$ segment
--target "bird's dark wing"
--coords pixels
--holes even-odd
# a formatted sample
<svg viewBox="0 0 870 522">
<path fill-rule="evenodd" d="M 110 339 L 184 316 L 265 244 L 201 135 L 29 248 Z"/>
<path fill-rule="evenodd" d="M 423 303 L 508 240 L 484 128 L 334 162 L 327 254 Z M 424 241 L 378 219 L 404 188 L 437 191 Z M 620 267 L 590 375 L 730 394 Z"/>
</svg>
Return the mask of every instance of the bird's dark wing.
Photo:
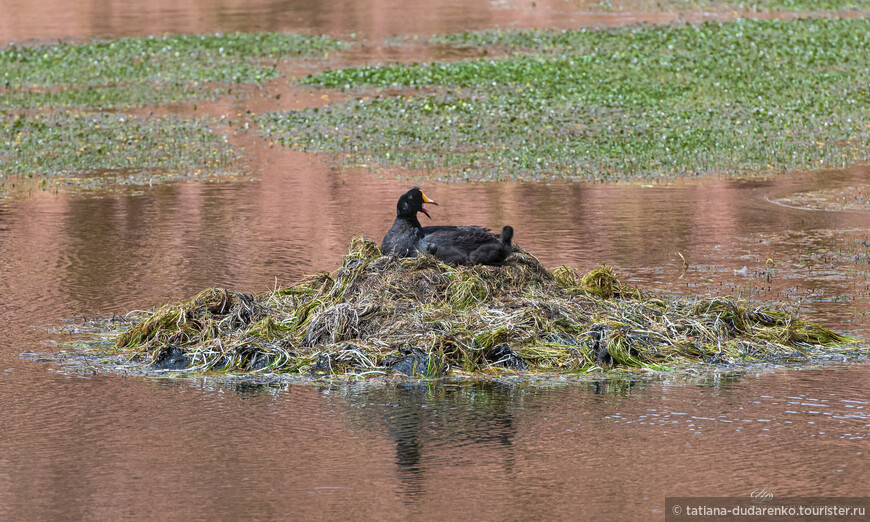
<svg viewBox="0 0 870 522">
<path fill-rule="evenodd" d="M 463 226 L 442 225 L 438 226 L 431 226 L 421 227 L 422 236 L 424 237 L 436 232 L 457 232 L 468 229 L 475 229 L 480 232 L 490 233 L 488 228 L 477 226 Z"/>
<path fill-rule="evenodd" d="M 461 226 L 434 230 L 428 234 L 424 235 L 423 242 L 443 248 L 457 248 L 466 252 L 470 252 L 485 244 L 494 243 L 498 244 L 498 239 L 485 228 L 476 226 Z"/>
</svg>

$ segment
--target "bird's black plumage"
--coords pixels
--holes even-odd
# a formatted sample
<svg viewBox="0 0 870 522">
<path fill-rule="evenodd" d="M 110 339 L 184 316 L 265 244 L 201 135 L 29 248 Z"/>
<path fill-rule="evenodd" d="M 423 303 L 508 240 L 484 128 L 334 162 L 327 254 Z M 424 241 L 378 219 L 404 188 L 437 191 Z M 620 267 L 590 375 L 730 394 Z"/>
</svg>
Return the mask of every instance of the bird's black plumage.
<svg viewBox="0 0 870 522">
<path fill-rule="evenodd" d="M 505 226 L 499 236 L 493 235 L 485 228 L 477 226 L 459 226 L 433 231 L 422 238 L 418 245 L 418 250 L 431 254 L 444 262 L 454 264 L 485 264 L 489 265 L 502 264 L 512 251 L 512 245 L 513 227 Z"/>
<path fill-rule="evenodd" d="M 513 250 L 512 244 L 513 230 L 512 226 L 504 226 L 497 242 L 487 242 L 481 245 L 469 254 L 469 262 L 472 264 L 485 264 L 490 265 L 503 263 Z"/>
<path fill-rule="evenodd" d="M 449 226 L 443 225 L 422 227 L 416 215 L 419 211 L 430 217 L 428 210 L 424 208 L 423 203 L 438 204 L 426 197 L 418 187 L 414 187 L 400 197 L 397 203 L 397 214 L 392 226 L 383 239 L 381 249 L 384 254 L 394 254 L 403 257 L 414 257 L 421 252 L 433 255 L 441 261 L 452 264 L 501 264 L 512 251 L 513 227 L 505 226 L 499 236 L 490 233 L 488 228 L 477 226 Z"/>
</svg>

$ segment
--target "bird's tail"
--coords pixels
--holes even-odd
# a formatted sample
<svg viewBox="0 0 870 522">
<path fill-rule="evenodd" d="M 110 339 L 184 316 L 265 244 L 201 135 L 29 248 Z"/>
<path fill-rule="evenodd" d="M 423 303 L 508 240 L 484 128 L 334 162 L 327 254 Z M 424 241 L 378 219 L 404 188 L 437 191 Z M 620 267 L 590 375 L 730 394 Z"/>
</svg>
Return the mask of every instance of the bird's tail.
<svg viewBox="0 0 870 522">
<path fill-rule="evenodd" d="M 510 247 L 514 231 L 511 226 L 504 226 L 500 235 L 500 243 L 505 247 Z"/>
</svg>

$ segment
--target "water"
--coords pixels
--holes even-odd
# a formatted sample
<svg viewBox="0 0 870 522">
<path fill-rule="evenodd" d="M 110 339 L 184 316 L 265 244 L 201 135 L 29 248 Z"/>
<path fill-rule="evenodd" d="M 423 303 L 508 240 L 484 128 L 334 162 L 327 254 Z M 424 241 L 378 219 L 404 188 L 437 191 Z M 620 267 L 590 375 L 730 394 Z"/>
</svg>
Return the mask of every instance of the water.
<svg viewBox="0 0 870 522">
<path fill-rule="evenodd" d="M 495 27 L 550 27 L 565 28 L 578 26 L 620 25 L 641 20 L 658 23 L 666 23 L 682 18 L 679 14 L 649 10 L 649 2 L 641 0 L 635 2 L 644 8 L 637 11 L 602 12 L 596 1 L 535 0 L 447 0 L 414 4 L 413 10 L 402 0 L 335 0 L 328 2 L 313 0 L 238 0 L 218 2 L 203 0 L 182 3 L 163 0 L 153 0 L 146 4 L 115 1 L 70 3 L 47 0 L 32 2 L 21 0 L 3 0 L 0 4 L 0 37 L 4 40 L 48 39 L 162 34 L 168 32 L 265 31 L 297 31 L 338 36 L 356 35 L 377 40 L 396 35 L 415 34 L 427 36 L 432 34 Z"/>
<path fill-rule="evenodd" d="M 51 352 L 82 319 L 156 306 L 217 285 L 254 293 L 295 281 L 306 273 L 337 267 L 351 237 L 362 234 L 379 240 L 392 221 L 396 198 L 414 183 L 358 170 L 336 170 L 327 158 L 267 147 L 251 134 L 234 138 L 246 147 L 245 168 L 256 180 L 202 184 L 187 183 L 73 194 L 33 191 L 0 203 L 0 405 L 0 519 L 235 518 L 566 518 L 661 519 L 665 496 L 746 495 L 764 486 L 779 496 L 866 495 L 870 378 L 865 364 L 653 381 L 514 383 L 336 385 L 324 387 L 201 380 L 174 382 L 110 375 L 70 375 L 56 366 L 17 356 L 23 352 Z M 720 178 L 655 185 L 515 184 L 422 185 L 437 202 L 431 223 L 513 224 L 518 242 L 549 266 L 567 264 L 589 270 L 602 262 L 616 267 L 624 279 L 659 293 L 742 295 L 756 302 L 783 301 L 805 318 L 865 337 L 870 332 L 867 270 L 868 212 L 819 212 L 781 202 L 802 192 L 866 185 L 870 168 L 856 168 L 746 180 Z M 279 3 L 263 2 L 181 5 L 76 4 L 61 12 L 51 2 L 1 2 L 0 41 L 192 31 L 275 29 L 364 35 L 372 40 L 393 34 L 443 32 L 493 26 L 572 26 L 626 20 L 626 13 L 585 13 L 566 2 L 443 2 L 426 6 L 426 16 L 407 17 L 399 2 Z M 210 104 L 202 111 L 229 114 L 267 105 L 266 98 Z M 305 93 L 287 93 L 281 107 L 306 103 Z"/>
<path fill-rule="evenodd" d="M 537 388 L 520 385 L 388 385 L 372 387 L 215 387 L 206 382 L 169 383 L 111 376 L 71 379 L 45 372 L 36 386 L 16 370 L 1 380 L 4 405 L 0 489 L 3 519 L 88 518 L 302 518 L 396 518 L 444 516 L 450 518 L 565 518 L 579 515 L 642 520 L 661 513 L 665 496 L 747 495 L 764 486 L 779 496 L 866 494 L 868 413 L 866 366 L 818 370 L 792 371 L 694 382 Z"/>
</svg>

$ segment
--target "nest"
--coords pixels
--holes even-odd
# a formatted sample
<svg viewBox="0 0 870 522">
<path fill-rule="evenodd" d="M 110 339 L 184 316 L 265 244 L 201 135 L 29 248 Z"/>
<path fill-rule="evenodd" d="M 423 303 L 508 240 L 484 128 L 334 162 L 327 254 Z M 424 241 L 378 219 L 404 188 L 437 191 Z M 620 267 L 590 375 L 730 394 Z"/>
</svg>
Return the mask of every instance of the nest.
<svg viewBox="0 0 870 522">
<path fill-rule="evenodd" d="M 209 371 L 326 374 L 361 374 L 395 372 L 419 376 L 440 376 L 452 370 L 492 373 L 542 370 L 564 372 L 613 367 L 668 369 L 685 365 L 804 361 L 823 354 L 855 352 L 850 338 L 806 322 L 785 311 L 769 307 L 753 307 L 733 298 L 692 299 L 655 297 L 620 282 L 606 265 L 585 274 L 564 266 L 549 272 L 536 258 L 518 247 L 502 266 L 448 266 L 427 255 L 415 258 L 384 257 L 371 239 L 354 238 L 340 268 L 332 273 L 320 272 L 294 285 L 257 296 L 217 288 L 205 290 L 187 301 L 165 307 L 144 316 L 117 337 L 113 349 L 158 368 Z"/>
</svg>

